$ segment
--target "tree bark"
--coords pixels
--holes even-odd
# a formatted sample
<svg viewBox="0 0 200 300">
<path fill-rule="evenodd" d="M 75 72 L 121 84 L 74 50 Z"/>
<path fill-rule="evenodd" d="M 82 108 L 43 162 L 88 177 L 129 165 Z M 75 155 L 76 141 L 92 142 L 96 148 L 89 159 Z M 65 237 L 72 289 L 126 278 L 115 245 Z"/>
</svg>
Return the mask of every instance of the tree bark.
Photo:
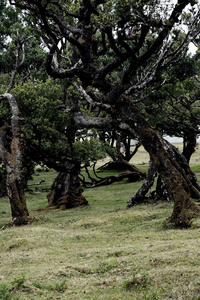
<svg viewBox="0 0 200 300">
<path fill-rule="evenodd" d="M 79 175 L 79 168 L 76 168 L 78 167 L 73 165 L 71 169 L 67 169 L 66 172 L 59 172 L 52 185 L 50 193 L 47 196 L 48 202 L 49 202 L 46 208 L 54 207 L 62 209 L 67 209 L 75 207 L 88 205 L 88 202 L 82 194 L 83 191 L 81 186 L 80 183 L 78 175 Z"/>
<path fill-rule="evenodd" d="M 3 197 L 7 195 L 6 182 L 6 170 L 4 169 L 2 170 L 1 168 L 0 175 L 0 197 Z"/>
<path fill-rule="evenodd" d="M 183 154 L 187 160 L 188 162 L 188 164 L 192 155 L 195 151 L 197 135 L 195 132 L 191 132 L 191 131 L 189 132 L 184 135 L 183 142 Z"/>
<path fill-rule="evenodd" d="M 144 182 L 142 186 L 137 192 L 130 200 L 127 206 L 127 208 L 129 208 L 133 206 L 135 204 L 142 203 L 146 199 L 146 195 L 150 189 L 153 185 L 154 181 L 155 178 L 157 173 L 156 172 L 155 166 L 153 162 L 154 161 L 150 161 L 149 168 L 148 172 L 147 177 Z"/>
<path fill-rule="evenodd" d="M 12 216 L 12 225 L 16 225 L 18 226 L 27 224 L 30 218 L 28 217 L 29 215 L 26 203 L 25 193 L 20 179 L 18 179 L 15 173 L 15 172 L 14 168 L 13 170 L 9 170 L 7 176 L 7 184 L 6 182 L 8 196 L 10 201 Z"/>
<path fill-rule="evenodd" d="M 169 202 L 171 199 L 169 194 L 163 181 L 162 180 L 160 175 L 159 175 L 157 180 L 155 194 L 155 200 L 165 200 Z"/>
<path fill-rule="evenodd" d="M 2 127 L 0 131 L 0 156 L 6 167 L 7 177 L 6 184 L 8 196 L 10 201 L 12 217 L 12 225 L 20 225 L 27 224 L 29 219 L 29 215 L 27 207 L 25 198 L 25 194 L 22 182 L 22 176 L 21 172 L 24 140 L 24 135 L 21 129 L 20 121 L 21 122 L 20 116 L 20 112 L 18 108 L 17 102 L 15 98 L 12 94 L 4 93 L 0 98 L 8 100 L 12 113 L 11 122 L 12 134 L 12 138 L 10 146 L 10 152 L 5 148 L 6 134 L 6 128 Z"/>
</svg>

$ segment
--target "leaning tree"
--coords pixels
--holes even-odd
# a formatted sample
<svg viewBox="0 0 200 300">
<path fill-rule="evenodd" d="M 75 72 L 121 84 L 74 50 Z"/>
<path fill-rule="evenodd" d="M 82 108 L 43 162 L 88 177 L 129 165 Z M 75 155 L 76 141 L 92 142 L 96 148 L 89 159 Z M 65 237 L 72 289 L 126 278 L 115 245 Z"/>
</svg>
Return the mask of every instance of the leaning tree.
<svg viewBox="0 0 200 300">
<path fill-rule="evenodd" d="M 20 225 L 27 224 L 29 219 L 29 215 L 25 197 L 25 193 L 23 184 L 22 167 L 24 145 L 25 137 L 23 129 L 23 119 L 21 116 L 18 103 L 15 96 L 11 92 L 14 85 L 17 72 L 19 68 L 23 65 L 25 57 L 25 53 L 24 46 L 25 40 L 21 39 L 19 35 L 17 35 L 16 40 L 16 60 L 14 70 L 13 70 L 10 82 L 6 90 L 3 94 L 0 94 L 0 98 L 1 102 L 6 102 L 10 109 L 10 122 L 8 123 L 6 119 L 8 119 L 1 116 L 0 143 L 0 158 L 5 166 L 6 170 L 6 184 L 8 196 L 10 201 L 12 217 L 12 225 Z M 10 128 L 11 132 L 11 140 L 7 139 L 7 134 Z M 4 104 L 0 106 L 2 110 Z M 21 55 L 21 49 L 22 51 L 22 58 Z"/>
<path fill-rule="evenodd" d="M 174 202 L 174 208 L 170 221 L 181 227 L 190 226 L 193 215 L 199 211 L 198 206 L 193 202 L 192 197 L 194 188 L 188 177 L 186 172 L 175 159 L 173 154 L 160 137 L 149 124 L 145 115 L 141 111 L 138 104 L 145 98 L 153 80 L 158 74 L 165 80 L 163 70 L 174 64 L 184 56 L 187 50 L 189 42 L 199 34 L 199 4 L 192 0 L 178 0 L 174 2 L 152 1 L 124 1 L 88 0 L 78 1 L 40 0 L 28 1 L 10 0 L 11 4 L 15 5 L 34 17 L 36 30 L 40 31 L 41 36 L 50 50 L 45 64 L 48 73 L 55 78 L 69 78 L 79 92 L 90 104 L 100 110 L 104 110 L 108 113 L 105 118 L 92 118 L 84 115 L 80 108 L 79 103 L 73 103 L 71 110 L 74 114 L 74 118 L 77 124 L 87 127 L 108 128 L 112 126 L 134 130 L 143 145 L 149 154 L 169 193 Z M 181 35 L 177 43 L 177 34 L 176 27 L 180 27 L 182 23 L 186 26 L 181 31 Z M 71 60 L 67 55 L 69 51 L 73 55 Z"/>
<path fill-rule="evenodd" d="M 165 85 L 144 99 L 141 106 L 143 113 L 148 114 L 148 121 L 154 129 L 160 133 L 160 135 L 178 136 L 183 138 L 183 149 L 182 154 L 174 147 L 168 143 L 167 147 L 170 147 L 181 167 L 185 169 L 195 187 L 200 191 L 200 186 L 194 173 L 188 167 L 191 156 L 194 153 L 197 142 L 197 138 L 200 132 L 199 129 L 199 97 L 200 89 L 198 79 L 199 74 L 198 67 L 198 52 L 192 56 L 189 54 L 175 65 L 169 67 L 165 72 L 167 78 Z M 146 196 L 153 184 L 156 176 L 156 171 L 152 161 L 151 162 L 147 178 L 138 192 L 130 200 L 128 207 L 132 206 L 136 203 L 143 202 L 147 200 Z M 170 196 L 166 189 L 165 185 L 160 176 L 158 176 L 156 189 L 148 195 L 150 198 L 154 197 L 155 200 L 162 198 L 170 199 Z M 156 85 L 161 80 L 160 76 L 157 76 L 154 85 Z M 197 193 L 197 198 L 199 197 Z"/>
</svg>

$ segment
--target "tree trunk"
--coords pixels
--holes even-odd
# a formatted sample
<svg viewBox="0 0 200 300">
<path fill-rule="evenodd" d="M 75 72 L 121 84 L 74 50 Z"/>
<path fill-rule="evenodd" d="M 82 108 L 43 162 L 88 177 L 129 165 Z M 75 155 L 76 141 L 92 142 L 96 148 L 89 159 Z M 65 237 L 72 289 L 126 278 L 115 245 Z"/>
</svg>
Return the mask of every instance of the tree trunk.
<svg viewBox="0 0 200 300">
<path fill-rule="evenodd" d="M 127 208 L 133 207 L 132 206 L 135 204 L 142 203 L 146 199 L 146 195 L 150 189 L 153 185 L 154 181 L 155 178 L 157 173 L 156 172 L 155 166 L 153 162 L 154 161 L 150 161 L 148 173 L 146 178 L 142 186 L 137 192 L 130 200 L 127 206 Z"/>
<path fill-rule="evenodd" d="M 155 200 L 165 200 L 169 202 L 171 199 L 169 194 L 163 181 L 162 180 L 160 175 L 159 175 L 157 180 L 155 194 Z"/>
<path fill-rule="evenodd" d="M 188 162 L 188 164 L 192 155 L 195 151 L 197 135 L 195 132 L 188 132 L 190 133 L 185 134 L 183 140 L 183 154 L 187 160 Z"/>
<path fill-rule="evenodd" d="M 8 196 L 10 201 L 12 217 L 12 224 L 18 226 L 27 224 L 29 219 L 29 215 L 28 210 L 26 204 L 25 193 L 22 184 L 19 179 L 16 178 L 15 174 L 15 170 L 10 170 L 10 167 L 7 173 L 7 181 L 6 183 Z"/>
<path fill-rule="evenodd" d="M 127 101 L 125 105 L 121 106 L 120 110 L 122 119 L 131 126 L 135 130 L 139 137 L 144 147 L 149 154 L 155 165 L 157 171 L 160 175 L 172 200 L 174 201 L 174 207 L 172 215 L 170 221 L 178 227 L 189 227 L 191 224 L 191 220 L 195 214 L 199 212 L 199 208 L 191 198 L 193 191 L 193 185 L 188 179 L 184 171 L 172 155 L 169 150 L 169 148 L 157 134 L 150 126 L 143 116 L 139 110 L 135 105 L 128 101 Z"/>
<path fill-rule="evenodd" d="M 52 185 L 50 193 L 47 195 L 48 203 L 49 201 L 47 208 L 54 207 L 62 209 L 67 209 L 80 206 L 84 206 L 88 204 L 88 202 L 82 194 L 83 191 L 81 187 L 78 175 L 79 175 L 79 168 L 73 166 L 71 169 L 67 169 L 66 172 L 59 172 Z"/>
<path fill-rule="evenodd" d="M 181 152 L 175 146 L 164 140 L 162 142 L 168 147 L 168 151 L 175 161 L 180 165 L 181 169 L 179 168 L 181 172 L 181 173 L 186 175 L 186 180 L 189 185 L 191 189 L 191 194 L 192 198 L 196 199 L 200 199 L 199 198 L 200 185 L 198 184 L 197 179 L 195 175 L 190 168 L 187 160 Z M 138 191 L 130 200 L 128 205 L 127 206 L 128 208 L 133 206 L 134 204 L 141 203 L 145 201 L 147 197 L 146 196 L 150 189 L 153 185 L 155 176 L 156 176 L 156 172 L 154 164 L 151 160 L 150 163 L 147 177 L 141 188 Z M 165 184 L 162 180 L 160 175 L 158 175 L 158 177 L 156 185 L 156 190 L 151 193 L 150 198 L 154 198 L 156 200 L 160 200 L 158 199 L 170 201 L 171 199 L 169 194 L 166 188 Z"/>
<path fill-rule="evenodd" d="M 3 167 L 0 171 L 0 197 L 3 197 L 7 195 L 6 182 L 6 176 L 7 178 L 6 173 L 5 167 L 4 169 Z"/>
<path fill-rule="evenodd" d="M 20 225 L 27 224 L 29 219 L 29 215 L 27 207 L 25 198 L 25 194 L 22 183 L 22 176 L 21 172 L 22 166 L 22 161 L 24 141 L 24 135 L 21 129 L 21 124 L 20 113 L 17 102 L 15 98 L 12 94 L 6 93 L 0 96 L 1 99 L 7 99 L 9 103 L 12 113 L 11 123 L 12 133 L 12 138 L 10 146 L 10 152 L 5 148 L 6 134 L 6 127 L 0 127 L 0 157 L 4 163 L 6 169 L 7 175 L 7 179 L 6 183 L 8 195 L 10 201 L 12 217 L 12 225 Z"/>
</svg>

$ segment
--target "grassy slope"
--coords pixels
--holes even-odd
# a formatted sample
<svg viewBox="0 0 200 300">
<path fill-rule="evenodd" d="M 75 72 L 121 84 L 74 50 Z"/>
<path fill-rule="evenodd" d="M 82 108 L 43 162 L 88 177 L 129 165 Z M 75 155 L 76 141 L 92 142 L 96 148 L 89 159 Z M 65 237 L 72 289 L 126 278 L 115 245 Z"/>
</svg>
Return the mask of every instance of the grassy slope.
<svg viewBox="0 0 200 300">
<path fill-rule="evenodd" d="M 46 205 L 46 193 L 27 194 L 28 206 L 32 216 L 36 221 L 31 224 L 20 228 L 8 227 L 0 232 L 0 299 L 123 299 L 195 299 L 200 299 L 200 274 L 199 237 L 200 230 L 197 226 L 187 230 L 164 230 L 162 225 L 164 220 L 172 213 L 172 203 L 162 203 L 142 205 L 126 210 L 126 204 L 129 199 L 137 190 L 141 186 L 142 182 L 131 184 L 126 181 L 120 183 L 94 189 L 88 189 L 83 193 L 90 203 L 89 207 L 72 209 L 67 211 L 52 210 L 48 211 L 33 211 Z M 10 221 L 9 205 L 7 198 L 1 198 L 0 228 Z M 49 186 L 55 173 L 49 172 L 34 178 L 35 183 L 42 177 L 46 177 L 46 181 L 42 187 Z M 192 163 L 196 173 L 200 172 L 198 164 L 198 150 L 193 157 Z M 136 163 L 148 162 L 148 158 L 142 149 Z M 193 223 L 200 225 L 200 217 Z M 143 169 L 148 165 L 142 165 Z"/>
</svg>

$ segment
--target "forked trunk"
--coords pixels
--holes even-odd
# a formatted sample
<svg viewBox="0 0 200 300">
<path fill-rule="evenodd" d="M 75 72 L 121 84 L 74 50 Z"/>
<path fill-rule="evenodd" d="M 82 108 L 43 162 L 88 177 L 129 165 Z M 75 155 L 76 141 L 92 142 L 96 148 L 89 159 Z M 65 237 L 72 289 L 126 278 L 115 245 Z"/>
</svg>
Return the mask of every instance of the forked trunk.
<svg viewBox="0 0 200 300">
<path fill-rule="evenodd" d="M 188 182 L 184 171 L 178 164 L 170 155 L 167 148 L 165 149 L 161 141 L 155 132 L 150 128 L 145 128 L 142 134 L 142 141 L 144 146 L 149 153 L 151 157 L 155 164 L 157 170 L 165 184 L 165 185 L 170 196 L 174 202 L 174 207 L 173 212 L 171 218 L 171 222 L 180 227 L 186 227 L 190 226 L 191 220 L 196 212 L 200 212 L 198 207 L 191 198 L 193 191 L 193 187 Z"/>
<path fill-rule="evenodd" d="M 47 208 L 54 207 L 62 209 L 67 209 L 80 206 L 84 206 L 88 204 L 88 202 L 82 194 L 83 191 L 81 186 L 80 183 L 78 175 L 79 175 L 79 171 L 80 170 L 75 167 L 74 168 L 66 170 L 66 172 L 59 172 L 52 185 L 50 193 L 47 195 L 48 203 L 49 201 Z"/>
</svg>

